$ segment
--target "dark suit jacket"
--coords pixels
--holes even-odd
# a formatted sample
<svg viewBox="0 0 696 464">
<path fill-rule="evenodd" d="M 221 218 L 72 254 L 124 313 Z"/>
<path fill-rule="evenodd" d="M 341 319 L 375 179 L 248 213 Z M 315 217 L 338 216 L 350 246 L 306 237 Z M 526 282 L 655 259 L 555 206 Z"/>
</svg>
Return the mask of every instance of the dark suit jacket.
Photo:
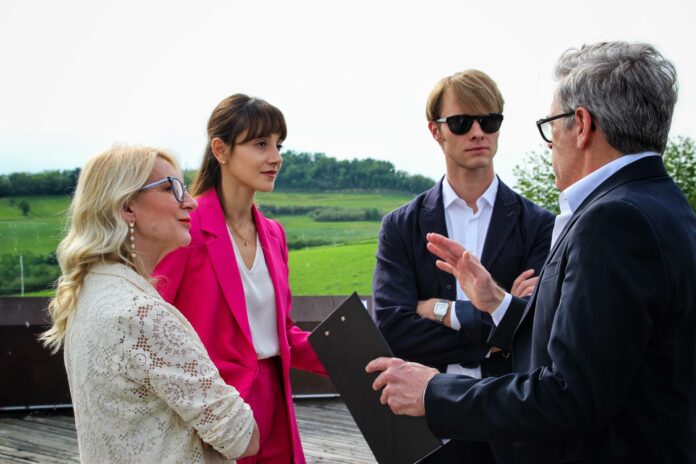
<svg viewBox="0 0 696 464">
<path fill-rule="evenodd" d="M 696 463 L 696 217 L 679 189 L 666 173 L 660 157 L 648 157 L 628 165 L 606 180 L 580 205 L 552 249 L 523 318 L 513 337 L 514 374 L 478 381 L 462 376 L 435 376 L 426 390 L 425 403 L 430 429 L 439 436 L 483 440 L 515 440 L 517 463 L 573 462 Z"/>
<path fill-rule="evenodd" d="M 448 364 L 461 363 L 469 367 L 481 364 L 485 374 L 488 362 L 485 358 L 492 344 L 508 349 L 512 332 L 506 335 L 502 329 L 486 344 L 492 322 L 488 315 L 477 310 L 467 301 L 456 302 L 456 310 L 463 327 L 457 332 L 427 319 L 422 319 L 416 312 L 417 301 L 435 297 L 451 300 L 456 300 L 456 282 L 454 276 L 436 269 L 435 258 L 426 248 L 426 234 L 433 231 L 447 236 L 441 181 L 418 197 L 384 217 L 379 238 L 376 266 L 373 278 L 373 305 L 376 322 L 396 356 L 430 365 L 443 371 Z M 500 285 L 509 290 L 515 278 L 524 270 L 532 268 L 538 273 L 548 253 L 554 220 L 553 215 L 514 192 L 501 181 L 498 190 L 482 254 L 481 261 Z M 506 316 L 519 322 L 526 300 L 514 298 Z M 510 359 L 504 372 L 510 372 L 511 364 Z"/>
</svg>

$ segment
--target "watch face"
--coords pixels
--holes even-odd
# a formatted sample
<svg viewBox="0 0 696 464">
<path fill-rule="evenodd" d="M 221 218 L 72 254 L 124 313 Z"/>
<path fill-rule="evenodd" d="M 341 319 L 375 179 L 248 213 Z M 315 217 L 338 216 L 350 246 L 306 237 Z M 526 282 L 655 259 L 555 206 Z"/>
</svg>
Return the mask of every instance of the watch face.
<svg viewBox="0 0 696 464">
<path fill-rule="evenodd" d="M 446 315 L 448 307 L 448 304 L 444 302 L 436 302 L 434 306 L 434 314 L 435 314 L 442 317 Z"/>
</svg>

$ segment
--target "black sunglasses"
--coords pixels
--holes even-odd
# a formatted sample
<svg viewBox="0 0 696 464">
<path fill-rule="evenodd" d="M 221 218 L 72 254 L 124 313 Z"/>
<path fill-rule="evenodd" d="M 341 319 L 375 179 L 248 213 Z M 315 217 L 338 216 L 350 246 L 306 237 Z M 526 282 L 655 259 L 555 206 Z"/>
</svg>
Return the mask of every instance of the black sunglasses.
<svg viewBox="0 0 696 464">
<path fill-rule="evenodd" d="M 433 122 L 446 122 L 450 131 L 457 135 L 465 135 L 472 127 L 474 121 L 477 121 L 483 132 L 487 134 L 491 134 L 496 132 L 499 130 L 503 120 L 503 115 L 498 113 L 492 113 L 485 115 L 471 115 L 461 114 L 437 119 Z"/>
</svg>

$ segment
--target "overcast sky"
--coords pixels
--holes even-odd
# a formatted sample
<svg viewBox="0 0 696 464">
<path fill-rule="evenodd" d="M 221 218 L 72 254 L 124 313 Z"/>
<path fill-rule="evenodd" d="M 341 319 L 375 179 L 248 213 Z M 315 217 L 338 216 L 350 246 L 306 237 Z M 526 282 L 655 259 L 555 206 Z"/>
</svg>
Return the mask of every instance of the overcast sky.
<svg viewBox="0 0 696 464">
<path fill-rule="evenodd" d="M 567 2 L 552 1 L 500 2 L 435 0 L 426 2 L 390 1 L 189 1 L 1 0 L 0 5 L 0 173 L 73 168 L 117 142 L 156 145 L 173 151 L 187 168 L 197 168 L 206 141 L 205 126 L 211 110 L 223 98 L 238 91 L 263 98 L 283 110 L 289 127 L 286 149 L 323 153 L 341 159 L 372 157 L 391 161 L 400 169 L 437 178 L 444 172 L 443 156 L 427 130 L 424 108 L 428 93 L 439 78 L 467 68 L 480 68 L 496 80 L 507 103 L 495 166 L 504 181 L 514 185 L 512 169 L 528 152 L 542 147 L 534 121 L 548 114 L 553 87 L 552 72 L 555 61 L 564 49 L 602 40 L 646 41 L 655 44 L 677 67 L 681 87 L 671 134 L 695 137 L 696 105 L 696 9 L 694 0 L 664 0 L 660 2 L 639 0 Z"/>
</svg>

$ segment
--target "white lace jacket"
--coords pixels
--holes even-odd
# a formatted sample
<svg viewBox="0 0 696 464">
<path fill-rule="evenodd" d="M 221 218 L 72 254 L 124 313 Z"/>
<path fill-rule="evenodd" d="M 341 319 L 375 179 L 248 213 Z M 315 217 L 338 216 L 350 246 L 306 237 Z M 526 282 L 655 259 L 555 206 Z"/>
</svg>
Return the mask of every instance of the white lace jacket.
<svg viewBox="0 0 696 464">
<path fill-rule="evenodd" d="M 65 361 L 74 408 L 81 461 L 87 463 L 178 463 L 225 462 L 243 453 L 249 443 L 253 430 L 253 414 L 234 388 L 225 384 L 193 328 L 181 313 L 162 299 L 148 281 L 126 266 L 119 264 L 97 264 L 87 274 L 78 298 L 77 310 L 69 319 L 65 342 Z M 203 442 L 210 444 L 210 448 L 204 448 Z"/>
</svg>

